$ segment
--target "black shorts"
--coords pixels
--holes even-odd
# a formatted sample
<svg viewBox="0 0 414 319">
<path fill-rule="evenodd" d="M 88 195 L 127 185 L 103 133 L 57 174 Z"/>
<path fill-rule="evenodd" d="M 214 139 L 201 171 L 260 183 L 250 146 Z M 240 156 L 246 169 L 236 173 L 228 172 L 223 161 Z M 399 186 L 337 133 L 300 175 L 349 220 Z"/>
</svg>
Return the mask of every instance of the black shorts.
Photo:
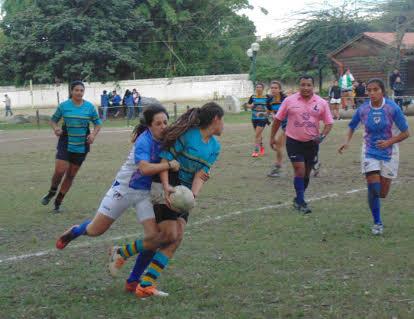
<svg viewBox="0 0 414 319">
<path fill-rule="evenodd" d="M 260 119 L 252 119 L 252 124 L 254 129 L 256 129 L 256 127 L 264 127 L 269 124 L 270 124 L 269 120 L 267 119 L 262 120 Z"/>
<path fill-rule="evenodd" d="M 314 165 L 318 161 L 318 157 L 319 145 L 312 141 L 304 142 L 298 141 L 287 136 L 286 141 L 286 147 L 288 156 L 292 162 L 304 162 L 309 165 Z"/>
<path fill-rule="evenodd" d="M 86 159 L 87 153 L 77 153 L 69 152 L 67 149 L 67 139 L 63 138 L 60 138 L 58 143 L 57 146 L 56 159 L 66 161 L 77 166 L 81 166 L 85 159 Z"/>
<path fill-rule="evenodd" d="M 156 222 L 159 223 L 166 220 L 178 220 L 178 218 L 183 218 L 186 222 L 187 223 L 188 222 L 189 212 L 177 212 L 169 208 L 167 205 L 163 204 L 155 204 L 153 206 L 156 219 Z M 172 186 L 176 186 L 181 185 L 181 184 L 178 177 L 178 172 L 169 172 L 169 184 Z M 154 175 L 153 181 L 156 182 L 160 182 L 159 177 L 157 174 L 156 178 Z"/>
</svg>

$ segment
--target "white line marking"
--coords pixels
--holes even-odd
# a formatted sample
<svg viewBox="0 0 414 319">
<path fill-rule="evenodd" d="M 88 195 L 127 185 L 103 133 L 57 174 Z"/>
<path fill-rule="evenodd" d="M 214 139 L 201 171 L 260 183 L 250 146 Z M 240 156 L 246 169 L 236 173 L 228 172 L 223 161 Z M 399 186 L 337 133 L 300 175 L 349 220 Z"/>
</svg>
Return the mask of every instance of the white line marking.
<svg viewBox="0 0 414 319">
<path fill-rule="evenodd" d="M 225 218 L 228 218 L 246 213 L 253 212 L 257 212 L 270 209 L 281 208 L 290 206 L 293 203 L 289 202 L 285 202 L 280 204 L 267 206 L 232 212 L 220 216 L 212 217 L 208 217 L 199 221 L 190 224 L 187 228 L 203 225 L 213 221 L 221 220 Z M 35 257 L 39 257 L 52 254 L 55 254 L 59 251 L 56 249 L 50 249 L 32 253 L 7 257 L 3 259 L 0 259 L 0 264 L 6 262 L 13 262 Z M 130 238 L 138 237 L 142 233 L 138 232 L 137 233 L 107 238 L 108 239 L 98 239 L 93 241 L 70 246 L 64 249 L 74 249 L 92 246 L 93 245 L 104 242 L 120 240 Z M 309 200 L 310 202 L 317 201 L 329 198 L 337 197 L 340 195 L 336 193 L 331 193 L 318 197 L 310 198 Z M 355 193 L 366 190 L 366 188 L 362 188 L 345 192 L 345 194 Z"/>
</svg>

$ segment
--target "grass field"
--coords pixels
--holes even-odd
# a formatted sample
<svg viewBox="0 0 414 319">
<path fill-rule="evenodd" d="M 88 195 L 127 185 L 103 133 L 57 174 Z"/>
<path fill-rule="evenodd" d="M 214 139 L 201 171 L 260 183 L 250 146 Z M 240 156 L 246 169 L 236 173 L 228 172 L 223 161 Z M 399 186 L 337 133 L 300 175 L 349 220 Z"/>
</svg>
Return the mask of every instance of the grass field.
<svg viewBox="0 0 414 319">
<path fill-rule="evenodd" d="M 160 278 L 160 288 L 170 293 L 169 298 L 140 300 L 123 292 L 123 284 L 133 262 L 129 262 L 118 279 L 112 279 L 106 271 L 107 249 L 113 243 L 123 243 L 140 235 L 142 231 L 131 209 L 104 235 L 97 239 L 81 238 L 60 253 L 54 249 L 55 238 L 67 227 L 92 216 L 129 150 L 129 131 L 124 128 L 104 128 L 63 204 L 65 213 L 52 215 L 48 207 L 40 206 L 40 199 L 48 188 L 53 166 L 56 139 L 49 130 L 22 130 L 2 128 L 0 132 L 0 179 L 0 318 L 414 318 L 414 259 L 413 248 L 414 202 L 412 192 L 414 184 L 414 138 L 401 144 L 400 176 L 382 206 L 385 232 L 381 238 L 370 235 L 371 218 L 367 207 L 364 181 L 359 172 L 361 130 L 356 135 L 347 154 L 338 156 L 336 150 L 346 132 L 346 121 L 337 122 L 331 134 L 321 147 L 322 175 L 312 180 L 307 195 L 314 213 L 303 217 L 292 210 L 290 204 L 293 197 L 291 168 L 286 164 L 284 178 L 271 179 L 266 177 L 274 155 L 268 153 L 264 158 L 254 159 L 250 158 L 252 130 L 244 115 L 227 117 L 225 132 L 221 139 L 223 152 L 191 215 L 184 241 L 176 256 Z M 414 127 L 414 119 L 410 118 L 410 125 Z"/>
</svg>

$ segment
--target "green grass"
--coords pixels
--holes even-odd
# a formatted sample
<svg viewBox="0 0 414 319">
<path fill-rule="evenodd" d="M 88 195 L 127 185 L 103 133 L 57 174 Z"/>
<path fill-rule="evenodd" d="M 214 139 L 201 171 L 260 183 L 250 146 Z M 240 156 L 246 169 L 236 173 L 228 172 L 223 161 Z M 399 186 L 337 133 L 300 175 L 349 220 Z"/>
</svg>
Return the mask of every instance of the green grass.
<svg viewBox="0 0 414 319">
<path fill-rule="evenodd" d="M 38 128 L 37 124 L 30 123 L 20 124 L 11 124 L 4 121 L 0 121 L 0 130 L 10 131 L 11 130 L 25 130 L 46 129 L 50 129 L 50 125 L 42 123 Z M 250 116 L 250 112 L 242 112 L 238 114 L 226 114 L 224 118 L 226 123 L 230 124 L 237 123 L 244 123 L 249 120 Z M 127 127 L 128 123 L 126 119 L 122 118 L 123 119 L 110 119 L 104 123 L 104 127 L 114 128 L 121 127 Z M 130 122 L 130 125 L 134 125 L 137 123 L 137 119 Z M 171 120 L 173 121 L 173 117 Z"/>
<path fill-rule="evenodd" d="M 53 251 L 55 238 L 67 227 L 92 216 L 128 152 L 128 132 L 100 135 L 64 203 L 65 213 L 56 216 L 38 202 L 48 188 L 53 168 L 54 142 L 47 131 L 39 132 L 35 140 L 1 144 L 0 171 L 3 186 L 0 190 L 0 259 L 45 250 L 52 250 L 45 256 L 0 263 L 0 318 L 269 318 L 414 318 L 414 259 L 412 242 L 414 167 L 414 138 L 401 144 L 400 181 L 393 186 L 389 198 L 382 202 L 385 236 L 373 237 L 370 233 L 371 218 L 367 207 L 365 191 L 343 195 L 346 191 L 365 187 L 359 171 L 361 130 L 356 135 L 348 153 L 338 156 L 336 150 L 346 132 L 346 122 L 339 122 L 321 148 L 322 169 L 320 177 L 311 180 L 308 199 L 334 193 L 338 196 L 311 202 L 314 214 L 307 216 L 297 215 L 289 206 L 259 210 L 248 210 L 292 201 L 291 167 L 285 166 L 285 177 L 278 179 L 265 178 L 275 154 L 256 159 L 250 158 L 251 145 L 241 145 L 253 139 L 251 125 L 230 124 L 248 120 L 248 115 L 227 116 L 225 132 L 221 139 L 223 152 L 191 215 L 184 241 L 171 263 L 160 278 L 160 288 L 171 293 L 169 298 L 140 300 L 123 292 L 123 284 L 133 262 L 129 262 L 118 279 L 111 279 L 106 270 L 106 250 L 113 242 L 111 237 L 132 235 L 127 239 L 115 241 L 123 243 L 141 234 L 142 229 L 135 221 L 134 213 L 131 209 L 100 239 L 81 238 L 75 243 L 85 245 L 79 248 L 69 246 L 64 252 Z M 13 139 L 18 131 L 4 132 L 6 139 Z M 245 212 L 219 219 L 212 218 L 237 211 Z"/>
</svg>

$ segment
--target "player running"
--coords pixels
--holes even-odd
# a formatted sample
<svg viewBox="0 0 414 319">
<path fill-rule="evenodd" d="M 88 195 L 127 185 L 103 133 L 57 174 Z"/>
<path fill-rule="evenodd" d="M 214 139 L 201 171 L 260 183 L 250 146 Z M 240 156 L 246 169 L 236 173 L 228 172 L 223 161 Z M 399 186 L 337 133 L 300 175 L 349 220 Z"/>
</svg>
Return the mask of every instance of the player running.
<svg viewBox="0 0 414 319">
<path fill-rule="evenodd" d="M 182 241 L 189 214 L 189 212 L 182 211 L 178 212 L 172 209 L 170 203 L 170 197 L 174 186 L 183 185 L 191 189 L 195 198 L 199 194 L 204 184 L 208 180 L 211 166 L 215 163 L 220 152 L 220 144 L 215 136 L 221 135 L 224 125 L 223 119 L 224 111 L 217 103 L 206 103 L 203 107 L 190 109 L 173 124 L 166 129 L 163 141 L 165 149 L 161 154 L 162 163 L 176 159 L 180 164 L 180 169 L 175 173 L 164 171 L 160 175 L 161 185 L 153 182 L 154 193 L 154 210 L 162 232 L 168 234 L 174 242 L 168 245 L 163 245 L 154 256 L 146 271 L 143 275 L 137 271 L 134 276 L 141 278 L 135 292 L 138 298 L 143 298 L 151 296 L 166 296 L 156 288 L 156 282 L 161 273 L 165 269 Z M 127 245 L 121 246 L 118 250 L 118 254 L 125 258 L 130 257 L 134 247 L 141 247 L 141 240 L 137 240 Z M 134 268 L 142 269 L 143 263 L 138 260 Z M 160 191 L 164 192 L 164 197 Z"/>
<path fill-rule="evenodd" d="M 253 153 L 250 155 L 253 157 L 263 156 L 265 153 L 265 149 L 263 145 L 263 138 L 262 136 L 265 126 L 269 124 L 267 109 L 268 99 L 269 98 L 264 92 L 264 83 L 256 83 L 256 93 L 250 97 L 247 105 L 252 111 L 252 123 L 255 133 L 255 147 Z"/>
<path fill-rule="evenodd" d="M 385 97 L 385 86 L 382 80 L 378 79 L 371 79 L 367 85 L 367 92 L 370 99 L 360 106 L 355 112 L 349 126 L 349 130 L 344 144 L 340 146 L 339 151 L 341 154 L 347 149 L 350 142 L 356 129 L 361 122 L 365 126 L 364 138 L 362 146 L 361 168 L 367 182 L 368 194 L 368 202 L 373 218 L 374 225 L 371 230 L 373 235 L 381 235 L 383 232 L 383 223 L 381 219 L 380 208 L 380 198 L 385 198 L 390 190 L 391 181 L 397 177 L 399 162 L 399 150 L 398 143 L 409 137 L 409 127 L 403 113 L 397 104 L 392 100 Z"/>
<path fill-rule="evenodd" d="M 286 138 L 285 131 L 287 123 L 287 120 L 284 120 L 281 124 L 282 128 L 275 137 L 276 141 L 275 145 L 276 157 L 276 161 L 267 177 L 279 177 L 283 162 L 284 149 L 285 145 Z M 271 93 L 268 99 L 268 103 L 267 107 L 271 114 L 274 119 L 282 103 L 286 97 L 282 90 L 282 84 L 278 81 L 272 81 L 270 87 Z"/>
<path fill-rule="evenodd" d="M 151 259 L 160 244 L 168 242 L 168 238 L 160 231 L 156 222 L 150 192 L 152 180 L 152 175 L 158 174 L 163 171 L 178 171 L 179 163 L 175 160 L 161 162 L 160 154 L 161 150 L 161 139 L 168 122 L 168 114 L 164 107 L 157 105 L 151 105 L 146 108 L 143 114 L 143 123 L 135 127 L 132 141 L 134 144 L 127 159 L 116 176 L 115 180 L 103 199 L 93 221 L 88 220 L 79 225 L 72 226 L 59 237 L 56 243 L 57 249 L 63 249 L 73 240 L 82 235 L 94 237 L 99 236 L 106 232 L 117 219 L 130 207 L 135 208 L 138 221 L 143 225 L 145 236 L 141 248 L 135 247 L 134 251 L 140 249 L 143 256 Z M 121 265 L 113 264 L 110 270 L 114 276 Z M 113 260 L 116 256 L 111 256 Z M 118 259 L 118 263 L 123 261 Z"/>
<path fill-rule="evenodd" d="M 319 150 L 319 146 L 330 132 L 333 124 L 333 119 L 327 102 L 313 92 L 314 88 L 314 79 L 308 75 L 300 76 L 299 83 L 300 87 L 299 92 L 288 97 L 284 100 L 278 112 L 272 126 L 270 141 L 270 146 L 275 149 L 275 136 L 282 122 L 288 118 L 286 130 L 286 146 L 288 155 L 292 163 L 294 174 L 294 186 L 296 193 L 293 203 L 296 210 L 305 214 L 312 212 L 305 201 L 305 192 L 309 184 L 310 178 L 310 173 L 318 155 Z M 320 129 L 320 121 L 323 121 L 325 125 L 321 134 Z"/>
<path fill-rule="evenodd" d="M 90 146 L 94 141 L 100 130 L 102 123 L 98 115 L 94 106 L 89 102 L 83 99 L 85 87 L 82 81 L 73 81 L 70 86 L 70 98 L 66 101 L 60 104 L 53 115 L 51 121 L 51 125 L 58 140 L 54 174 L 52 178 L 51 185 L 49 192 L 42 198 L 41 203 L 45 205 L 49 204 L 50 200 L 55 196 L 60 184 L 60 190 L 54 202 L 54 212 L 61 212 L 60 207 L 63 200 L 70 188 L 77 173 L 90 150 Z M 92 134 L 89 129 L 89 121 L 95 125 Z M 57 123 L 63 118 L 63 123 L 61 129 Z"/>
</svg>

